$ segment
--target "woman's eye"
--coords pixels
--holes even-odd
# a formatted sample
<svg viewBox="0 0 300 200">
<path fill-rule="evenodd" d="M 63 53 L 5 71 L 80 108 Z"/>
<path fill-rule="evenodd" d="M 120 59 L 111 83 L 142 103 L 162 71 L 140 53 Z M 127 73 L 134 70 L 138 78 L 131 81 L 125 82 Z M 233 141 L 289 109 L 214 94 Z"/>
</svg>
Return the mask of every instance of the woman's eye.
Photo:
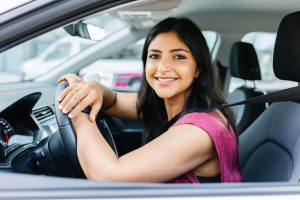
<svg viewBox="0 0 300 200">
<path fill-rule="evenodd" d="M 174 58 L 177 60 L 181 60 L 187 58 L 184 56 L 180 55 L 176 55 Z"/>
<path fill-rule="evenodd" d="M 151 54 L 153 55 L 149 55 L 148 58 L 153 59 L 159 59 L 159 55 Z"/>
</svg>

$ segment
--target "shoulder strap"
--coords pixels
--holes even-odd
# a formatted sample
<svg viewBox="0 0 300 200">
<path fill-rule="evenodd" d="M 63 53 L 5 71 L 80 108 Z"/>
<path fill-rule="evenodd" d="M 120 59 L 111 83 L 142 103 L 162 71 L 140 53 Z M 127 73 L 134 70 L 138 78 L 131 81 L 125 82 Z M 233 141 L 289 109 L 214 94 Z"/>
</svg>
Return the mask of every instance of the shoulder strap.
<svg viewBox="0 0 300 200">
<path fill-rule="evenodd" d="M 277 102 L 290 101 L 299 102 L 300 100 L 300 86 L 296 86 L 296 87 L 286 89 L 276 92 L 270 94 L 262 95 L 248 99 L 238 102 L 230 104 L 224 104 L 217 108 L 223 108 L 227 107 L 240 105 L 245 104 L 254 104 L 272 102 Z"/>
<path fill-rule="evenodd" d="M 262 95 L 248 99 L 238 102 L 230 104 L 216 105 L 211 106 L 210 108 L 206 109 L 201 108 L 196 110 L 192 110 L 195 112 L 207 112 L 211 111 L 215 109 L 220 109 L 228 107 L 246 104 L 255 104 L 271 102 L 278 102 L 289 101 L 300 102 L 300 86 L 296 86 L 296 87 L 286 89 L 276 92 L 270 94 Z M 178 114 L 168 122 L 164 128 L 164 132 L 165 131 L 171 127 L 176 121 L 187 113 L 187 112 L 182 111 L 184 112 L 182 112 Z"/>
</svg>

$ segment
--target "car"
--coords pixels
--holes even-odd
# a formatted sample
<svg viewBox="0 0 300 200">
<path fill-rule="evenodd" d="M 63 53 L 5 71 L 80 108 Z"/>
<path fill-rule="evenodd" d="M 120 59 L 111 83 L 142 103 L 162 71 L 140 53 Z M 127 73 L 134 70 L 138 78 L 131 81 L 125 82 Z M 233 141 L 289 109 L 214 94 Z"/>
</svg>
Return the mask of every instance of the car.
<svg viewBox="0 0 300 200">
<path fill-rule="evenodd" d="M 87 66 L 78 73 L 85 80 L 94 80 L 116 90 L 129 90 L 136 91 L 140 84 L 140 80 L 142 75 L 142 63 L 139 59 L 143 40 L 142 40 L 124 49 L 114 56 L 107 57 L 106 59 L 99 59 L 95 62 Z M 60 64 L 92 45 L 95 44 L 95 41 L 73 36 L 69 35 L 64 36 L 60 36 L 57 40 L 53 42 L 44 50 L 36 56 L 35 55 L 30 59 L 22 61 L 20 67 L 24 75 L 23 80 L 30 80 L 47 73 Z M 37 45 L 43 41 L 44 37 L 30 41 L 30 46 Z M 123 59 L 117 59 L 119 58 L 125 58 Z"/>
<path fill-rule="evenodd" d="M 99 59 L 91 64 L 90 64 L 79 71 L 79 75 L 86 81 L 90 81 L 91 80 L 99 82 L 110 88 L 120 91 L 137 91 L 139 87 L 141 82 L 142 72 L 142 66 L 141 55 L 144 39 L 142 39 L 127 46 L 120 51 L 114 54 L 103 59 Z"/>
<path fill-rule="evenodd" d="M 81 70 L 78 74 L 84 79 L 82 80 L 88 81 L 93 80 L 101 83 L 106 86 L 115 90 L 122 91 L 126 90 L 127 91 L 137 91 L 140 86 L 142 75 L 142 62 L 138 60 L 132 60 L 110 59 L 100 59 Z"/>
<path fill-rule="evenodd" d="M 226 1 L 220 0 L 148 0 L 66 1 L 36 0 L 34 1 L 21 1 L 8 9 L 1 9 L 0 28 L 0 67 L 1 73 L 15 74 L 17 78 L 8 78 L 0 83 L 0 178 L 2 182 L 0 194 L 2 199 L 185 199 L 300 199 L 299 151 L 298 138 L 300 110 L 297 102 L 270 102 L 265 109 L 239 137 L 240 162 L 245 182 L 239 183 L 219 183 L 184 185 L 180 184 L 111 182 L 86 180 L 82 174 L 76 161 L 76 147 L 75 138 L 62 134 L 65 121 L 61 118 L 57 108 L 56 98 L 61 89 L 57 84 L 58 77 L 68 73 L 75 73 L 89 80 L 93 80 L 93 76 L 98 76 L 114 89 L 119 90 L 116 86 L 126 85 L 130 79 L 140 79 L 142 72 L 142 65 L 139 60 L 128 57 L 114 57 L 122 50 L 145 38 L 150 28 L 163 19 L 170 16 L 190 18 L 205 32 L 214 65 L 219 71 L 223 85 L 224 94 L 229 95 L 241 84 L 260 90 L 265 94 L 271 94 L 297 85 L 298 76 L 295 52 L 300 45 L 294 34 L 299 33 L 299 26 L 288 22 L 288 38 L 282 30 L 276 35 L 280 22 L 291 13 L 299 12 L 299 0 L 254 0 L 250 1 L 230 0 Z M 92 33 L 86 28 L 88 23 L 105 30 L 98 41 L 90 41 L 91 45 L 77 52 L 46 72 L 38 75 L 34 75 L 41 65 L 32 63 L 32 68 L 27 74 L 31 79 L 21 78 L 23 62 L 41 54 L 61 38 L 68 37 L 79 39 L 90 37 Z M 96 122 L 103 128 L 112 130 L 104 132 L 106 139 L 120 156 L 140 146 L 143 127 L 139 121 L 121 119 L 100 115 Z M 229 72 L 231 47 L 237 42 L 253 43 L 260 62 L 262 81 L 238 79 L 233 80 Z M 135 92 L 139 86 L 138 82 L 131 87 L 124 87 L 122 91 Z M 126 82 L 113 83 L 115 76 L 111 74 L 117 74 L 120 79 L 126 78 Z M 275 74 L 280 78 L 274 76 L 272 59 L 274 55 Z M 100 65 L 104 63 L 106 69 L 102 72 Z M 250 155 L 251 159 L 245 159 L 245 154 Z M 121 68 L 111 72 L 111 68 Z M 245 148 L 252 148 L 258 151 L 249 150 Z M 270 139 L 261 142 L 262 138 Z M 252 165 L 253 161 L 260 165 Z M 278 175 L 273 178 L 272 173 Z M 276 37 L 275 50 L 274 41 Z"/>
<path fill-rule="evenodd" d="M 40 75 L 45 74 L 58 65 L 66 60 L 82 51 L 85 48 L 93 44 L 93 41 L 80 38 L 75 38 L 71 36 L 63 36 L 57 40 L 52 43 L 44 50 L 37 56 L 30 59 L 24 61 L 20 66 L 24 75 L 24 80 L 30 80 Z M 35 42 L 30 42 L 33 43 Z"/>
</svg>

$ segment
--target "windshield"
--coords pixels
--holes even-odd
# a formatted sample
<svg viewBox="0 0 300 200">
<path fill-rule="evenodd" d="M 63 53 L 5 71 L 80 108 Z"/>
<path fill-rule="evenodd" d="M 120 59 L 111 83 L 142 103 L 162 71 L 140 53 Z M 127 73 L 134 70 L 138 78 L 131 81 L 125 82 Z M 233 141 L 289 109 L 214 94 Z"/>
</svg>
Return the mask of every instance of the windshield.
<svg viewBox="0 0 300 200">
<path fill-rule="evenodd" d="M 12 48 L 0 54 L 0 82 L 4 83 L 13 82 L 30 81 L 52 70 L 79 53 L 83 51 L 96 43 L 95 41 L 72 36 L 67 33 L 63 27 L 49 32 Z M 97 26 L 102 28 L 104 33 L 103 38 L 124 27 L 125 25 L 119 20 L 105 13 L 101 13 L 83 21 Z"/>
</svg>

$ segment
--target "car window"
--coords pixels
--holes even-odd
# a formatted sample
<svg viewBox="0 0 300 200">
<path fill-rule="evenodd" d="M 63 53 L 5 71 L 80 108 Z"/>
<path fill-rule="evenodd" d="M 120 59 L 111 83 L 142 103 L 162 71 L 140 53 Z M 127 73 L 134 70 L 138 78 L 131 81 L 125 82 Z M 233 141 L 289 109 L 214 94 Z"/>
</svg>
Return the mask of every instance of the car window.
<svg viewBox="0 0 300 200">
<path fill-rule="evenodd" d="M 60 59 L 64 58 L 70 55 L 71 51 L 71 44 L 67 43 L 63 44 L 62 44 L 57 47 L 57 48 L 47 55 L 44 61 L 49 61 L 53 60 Z"/>
<path fill-rule="evenodd" d="M 263 90 L 267 92 L 273 92 L 282 89 L 296 86 L 297 84 L 296 82 L 280 80 L 275 76 L 273 69 L 273 54 L 276 36 L 276 33 L 262 32 L 252 32 L 245 35 L 242 39 L 243 42 L 251 43 L 255 49 L 257 54 L 261 72 L 262 80 L 255 83 L 256 87 Z M 232 76 L 230 84 L 229 91 L 231 93 L 234 89 L 243 85 L 247 85 L 254 86 L 254 83 L 250 81 L 246 81 L 233 77 Z"/>
<path fill-rule="evenodd" d="M 69 35 L 63 28 L 58 28 L 12 48 L 0 54 L 0 78 L 1 82 L 11 82 L 30 81 L 46 73 L 85 49 L 95 44 L 97 42 Z M 125 26 L 120 20 L 105 13 L 101 13 L 92 17 L 93 20 L 87 19 L 88 23 L 95 24 L 103 29 L 104 37 L 106 37 Z"/>
<path fill-rule="evenodd" d="M 113 54 L 113 55 L 107 57 L 106 59 L 118 59 L 135 60 L 140 60 L 142 56 L 142 51 L 143 45 L 145 41 L 145 39 L 142 39 L 130 45 L 123 49 L 119 52 L 117 54 Z"/>
<path fill-rule="evenodd" d="M 103 59 L 100 59 L 82 69 L 79 73 L 81 77 L 85 80 L 91 80 L 100 82 L 108 87 L 118 91 L 137 91 L 140 85 L 143 70 L 142 67 L 142 50 L 145 39 L 141 39 L 141 40 L 129 45 L 121 50 L 117 53 L 107 57 Z M 209 48 L 211 52 L 215 50 L 216 44 L 218 39 L 218 33 L 211 31 L 202 31 L 207 41 Z"/>
<path fill-rule="evenodd" d="M 212 51 L 216 51 L 219 49 L 216 49 L 216 45 L 219 39 L 219 34 L 217 32 L 211 31 L 202 31 L 203 34 L 205 38 L 209 49 L 212 54 L 214 52 Z"/>
</svg>

